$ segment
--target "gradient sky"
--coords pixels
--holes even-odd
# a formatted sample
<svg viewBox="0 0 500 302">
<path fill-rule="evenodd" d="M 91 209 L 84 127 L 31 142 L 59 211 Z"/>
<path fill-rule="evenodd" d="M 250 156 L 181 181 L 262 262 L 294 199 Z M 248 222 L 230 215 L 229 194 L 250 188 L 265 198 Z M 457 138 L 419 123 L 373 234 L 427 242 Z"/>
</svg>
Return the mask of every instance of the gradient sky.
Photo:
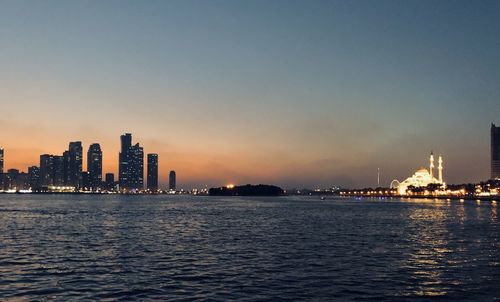
<svg viewBox="0 0 500 302">
<path fill-rule="evenodd" d="M 446 182 L 455 183 L 484 180 L 489 177 L 489 128 L 491 122 L 500 123 L 500 1 L 271 1 L 30 1 L 0 1 L 0 146 L 5 147 L 6 167 L 26 170 L 27 166 L 37 164 L 41 153 L 61 154 L 71 140 L 82 140 L 85 151 L 92 142 L 100 143 L 104 153 L 104 172 L 117 172 L 119 136 L 127 131 L 150 152 L 159 153 L 161 183 L 165 184 L 168 171 L 175 168 L 182 188 L 230 183 L 272 183 L 284 186 L 375 186 L 379 166 L 382 184 L 387 185 L 395 178 L 402 180 L 427 163 L 429 151 L 444 155 Z"/>
</svg>

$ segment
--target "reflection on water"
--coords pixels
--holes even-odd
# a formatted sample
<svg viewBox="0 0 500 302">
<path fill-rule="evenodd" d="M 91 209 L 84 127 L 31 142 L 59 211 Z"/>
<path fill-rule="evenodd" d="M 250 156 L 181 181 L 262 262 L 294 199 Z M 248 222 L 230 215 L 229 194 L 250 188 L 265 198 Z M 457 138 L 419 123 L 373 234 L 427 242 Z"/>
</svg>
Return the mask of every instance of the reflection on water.
<svg viewBox="0 0 500 302">
<path fill-rule="evenodd" d="M 431 200 L 366 200 L 298 198 L 223 198 L 164 196 L 102 196 L 0 195 L 0 299 L 43 300 L 164 300 L 168 299 L 237 300 L 402 300 L 439 299 L 452 301 L 461 300 L 489 300 L 499 296 L 500 252 L 498 205 L 490 202 Z"/>
<path fill-rule="evenodd" d="M 446 282 L 443 277 L 443 271 L 446 266 L 446 253 L 454 252 L 446 247 L 449 246 L 446 234 L 447 231 L 444 222 L 446 218 L 446 214 L 442 204 L 438 204 L 438 206 L 422 208 L 411 208 L 408 217 L 408 227 L 411 232 L 409 235 L 410 240 L 414 243 L 414 247 L 409 254 L 405 265 L 413 275 L 413 279 L 418 280 L 415 284 L 411 284 L 405 294 L 409 294 L 419 296 L 445 296 L 448 292 L 448 287 L 442 285 Z M 461 283 L 459 280 L 448 280 L 457 285 Z"/>
</svg>

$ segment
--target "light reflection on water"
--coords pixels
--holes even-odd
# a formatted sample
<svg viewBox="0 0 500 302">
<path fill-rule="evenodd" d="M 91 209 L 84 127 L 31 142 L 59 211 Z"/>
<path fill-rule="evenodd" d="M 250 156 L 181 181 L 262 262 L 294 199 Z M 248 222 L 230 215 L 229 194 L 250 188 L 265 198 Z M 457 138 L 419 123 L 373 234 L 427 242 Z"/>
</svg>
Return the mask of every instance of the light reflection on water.
<svg viewBox="0 0 500 302">
<path fill-rule="evenodd" d="M 66 300 L 83 299 L 97 300 L 136 299 L 141 300 L 192 299 L 239 300 L 286 299 L 303 300 L 412 300 L 440 298 L 446 300 L 489 300 L 499 296 L 500 265 L 498 205 L 489 202 L 430 200 L 376 200 L 320 199 L 296 197 L 272 198 L 223 198 L 164 196 L 114 196 L 0 195 L 0 299 Z"/>
</svg>

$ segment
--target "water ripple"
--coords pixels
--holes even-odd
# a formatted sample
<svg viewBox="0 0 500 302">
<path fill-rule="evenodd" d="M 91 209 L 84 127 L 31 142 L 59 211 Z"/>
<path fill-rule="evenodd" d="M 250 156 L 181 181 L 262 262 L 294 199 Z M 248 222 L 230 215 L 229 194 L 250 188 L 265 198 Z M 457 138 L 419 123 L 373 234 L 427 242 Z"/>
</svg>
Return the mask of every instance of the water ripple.
<svg viewBox="0 0 500 302">
<path fill-rule="evenodd" d="M 169 196 L 100 196 L 0 195 L 0 300 L 83 300 L 126 301 L 130 300 L 213 301 L 239 300 L 244 301 L 334 300 L 361 301 L 386 300 L 390 301 L 467 300 L 491 300 L 499 298 L 500 264 L 500 230 L 496 205 L 485 203 L 445 203 L 388 201 L 362 202 L 343 199 L 322 201 L 310 198 L 221 198 Z"/>
</svg>

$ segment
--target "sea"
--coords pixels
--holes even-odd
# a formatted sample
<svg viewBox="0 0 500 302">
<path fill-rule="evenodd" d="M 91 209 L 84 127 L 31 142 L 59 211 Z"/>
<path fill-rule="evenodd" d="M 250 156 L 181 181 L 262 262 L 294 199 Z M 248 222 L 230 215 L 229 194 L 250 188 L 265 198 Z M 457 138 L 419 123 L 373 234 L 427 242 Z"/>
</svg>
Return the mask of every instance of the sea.
<svg viewBox="0 0 500 302">
<path fill-rule="evenodd" d="M 248 197 L 88 195 L 66 195 L 0 194 L 0 301 L 72 301 L 77 300 L 100 301 L 489 301 L 500 300 L 500 203 L 470 201 L 375 199 L 296 197 Z"/>
</svg>

